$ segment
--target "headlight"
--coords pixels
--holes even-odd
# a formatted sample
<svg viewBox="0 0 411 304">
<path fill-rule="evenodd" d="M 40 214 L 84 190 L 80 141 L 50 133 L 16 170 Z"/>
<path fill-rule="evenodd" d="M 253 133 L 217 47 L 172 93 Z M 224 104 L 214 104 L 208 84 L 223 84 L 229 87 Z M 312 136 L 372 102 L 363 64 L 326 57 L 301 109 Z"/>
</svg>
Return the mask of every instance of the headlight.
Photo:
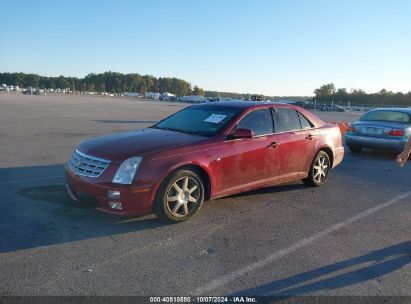
<svg viewBox="0 0 411 304">
<path fill-rule="evenodd" d="M 135 176 L 137 170 L 142 160 L 142 157 L 132 157 L 122 162 L 120 166 L 117 170 L 114 176 L 112 181 L 113 183 L 122 184 L 131 184 Z"/>
</svg>

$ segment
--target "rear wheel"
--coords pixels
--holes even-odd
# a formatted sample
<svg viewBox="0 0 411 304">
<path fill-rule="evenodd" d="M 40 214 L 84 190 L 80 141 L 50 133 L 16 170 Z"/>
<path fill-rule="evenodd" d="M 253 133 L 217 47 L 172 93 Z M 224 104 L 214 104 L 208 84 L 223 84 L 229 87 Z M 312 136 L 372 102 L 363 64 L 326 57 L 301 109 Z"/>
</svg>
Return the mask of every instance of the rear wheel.
<svg viewBox="0 0 411 304">
<path fill-rule="evenodd" d="M 310 168 L 309 172 L 308 177 L 302 180 L 304 184 L 308 185 L 309 186 L 316 187 L 321 185 L 324 184 L 327 179 L 330 168 L 330 160 L 328 154 L 323 151 L 319 151 L 313 161 Z"/>
<path fill-rule="evenodd" d="M 360 153 L 362 151 L 362 147 L 354 145 L 347 145 L 351 153 Z"/>
<path fill-rule="evenodd" d="M 178 170 L 167 177 L 161 185 L 157 193 L 153 208 L 157 216 L 162 220 L 168 223 L 173 223 L 185 221 L 196 214 L 200 209 L 204 200 L 204 187 L 201 178 L 194 172 L 190 170 Z"/>
</svg>

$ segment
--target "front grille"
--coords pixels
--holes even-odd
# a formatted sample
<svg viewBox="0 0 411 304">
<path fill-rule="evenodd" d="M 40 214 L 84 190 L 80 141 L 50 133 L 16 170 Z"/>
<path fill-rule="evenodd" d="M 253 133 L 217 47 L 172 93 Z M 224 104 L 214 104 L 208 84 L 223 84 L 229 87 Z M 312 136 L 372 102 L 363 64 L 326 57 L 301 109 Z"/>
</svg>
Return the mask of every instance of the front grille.
<svg viewBox="0 0 411 304">
<path fill-rule="evenodd" d="M 76 149 L 72 155 L 68 163 L 68 166 L 75 174 L 83 176 L 92 177 L 96 177 L 100 176 L 110 163 L 110 161 L 103 159 L 87 155 L 82 153 Z"/>
</svg>

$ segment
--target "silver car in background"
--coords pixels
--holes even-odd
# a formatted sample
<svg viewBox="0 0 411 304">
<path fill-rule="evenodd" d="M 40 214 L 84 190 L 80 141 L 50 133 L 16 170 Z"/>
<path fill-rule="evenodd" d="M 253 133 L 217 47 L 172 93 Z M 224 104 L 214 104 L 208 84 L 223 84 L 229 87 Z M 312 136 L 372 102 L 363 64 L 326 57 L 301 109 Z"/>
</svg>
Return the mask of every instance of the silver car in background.
<svg viewBox="0 0 411 304">
<path fill-rule="evenodd" d="M 370 111 L 361 116 L 359 120 L 352 123 L 348 126 L 344 141 L 352 153 L 359 153 L 363 148 L 391 150 L 398 153 L 403 150 L 411 133 L 411 109 L 405 108 L 384 108 Z"/>
</svg>

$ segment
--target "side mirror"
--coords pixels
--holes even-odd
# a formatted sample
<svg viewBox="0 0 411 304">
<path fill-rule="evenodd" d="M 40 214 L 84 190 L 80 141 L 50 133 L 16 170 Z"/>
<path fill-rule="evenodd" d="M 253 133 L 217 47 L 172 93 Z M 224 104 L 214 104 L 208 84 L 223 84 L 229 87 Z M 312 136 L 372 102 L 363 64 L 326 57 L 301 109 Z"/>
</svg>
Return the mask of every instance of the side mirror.
<svg viewBox="0 0 411 304">
<path fill-rule="evenodd" d="M 230 136 L 232 139 L 236 139 L 251 138 L 254 136 L 253 131 L 250 129 L 238 128 L 240 129 L 236 129 L 232 135 Z"/>
</svg>

